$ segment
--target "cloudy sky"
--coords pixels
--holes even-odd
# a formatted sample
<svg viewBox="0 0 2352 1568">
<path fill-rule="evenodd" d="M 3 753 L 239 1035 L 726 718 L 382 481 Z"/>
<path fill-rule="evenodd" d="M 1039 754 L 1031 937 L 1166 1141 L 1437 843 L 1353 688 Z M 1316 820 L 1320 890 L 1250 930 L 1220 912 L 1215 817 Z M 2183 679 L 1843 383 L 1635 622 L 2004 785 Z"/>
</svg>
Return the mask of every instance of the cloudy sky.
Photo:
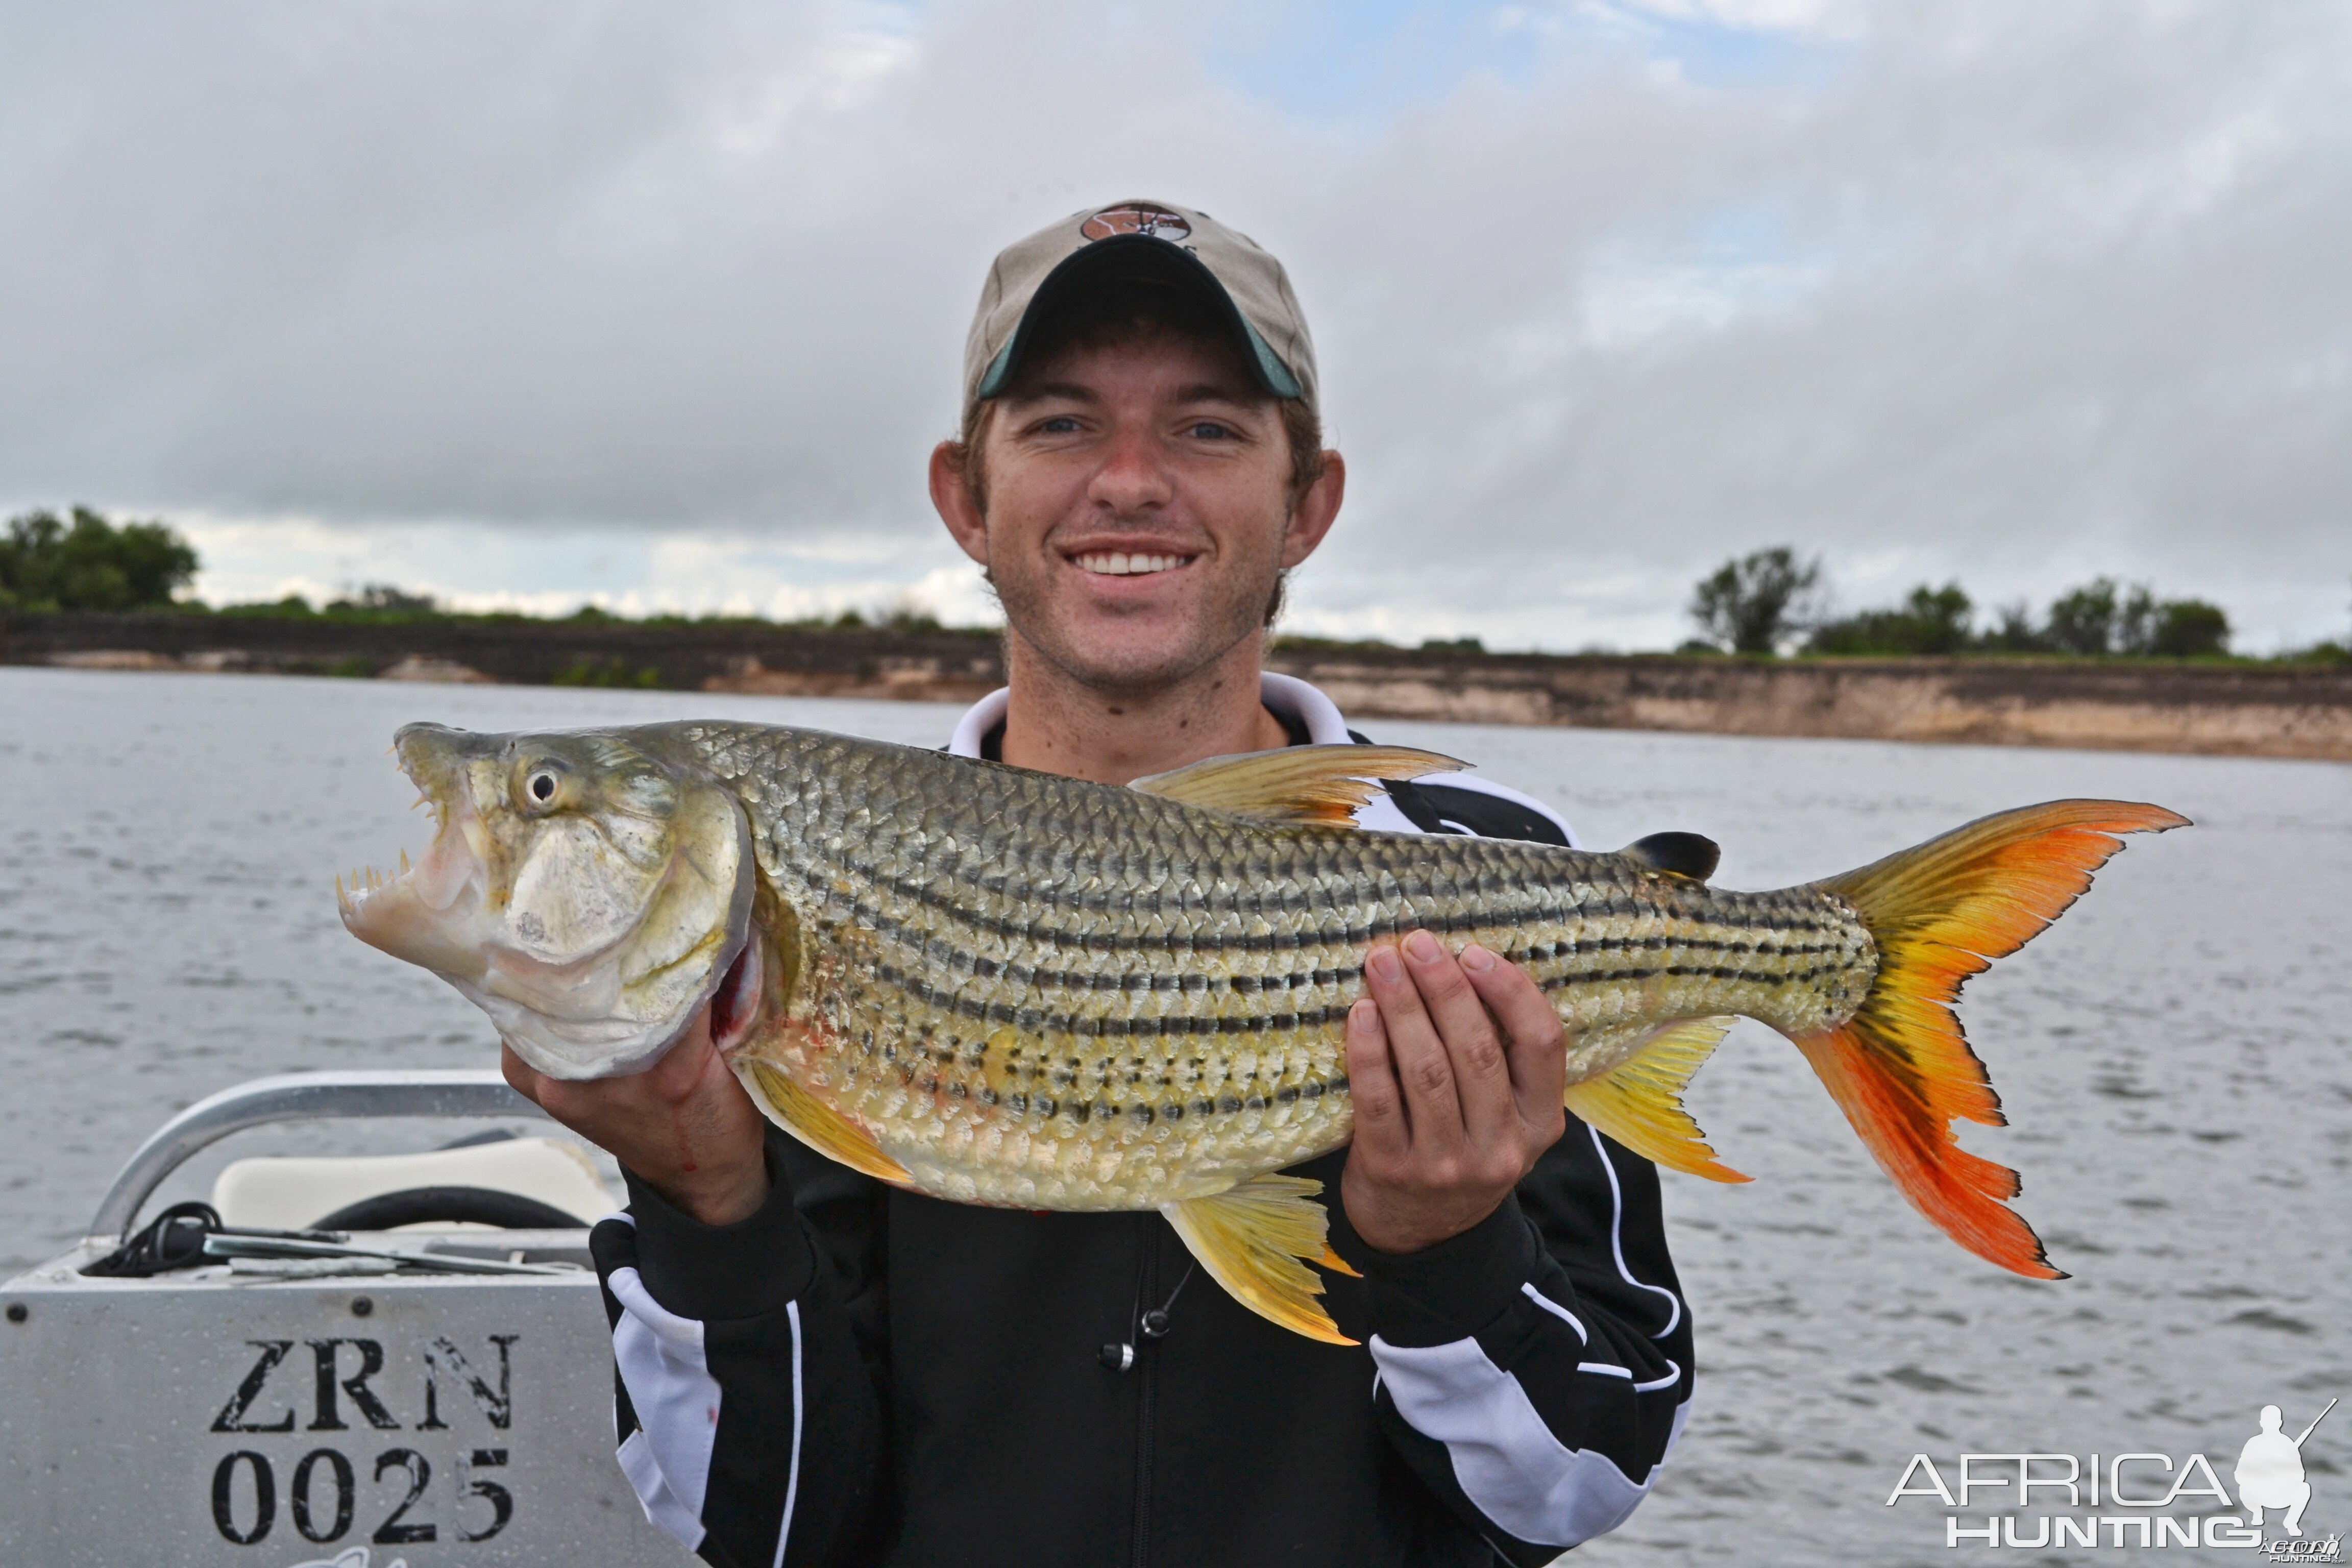
<svg viewBox="0 0 2352 1568">
<path fill-rule="evenodd" d="M 1848 609 L 1956 575 L 1984 603 L 2040 599 L 2101 572 L 2220 601 L 2256 652 L 2352 626 L 2352 7 L 2234 0 L 1530 0 L 1509 5 L 1383 0 L 703 4 L 0 1 L 0 508 L 73 501 L 173 520 L 198 542 L 214 601 L 386 580 L 471 605 L 822 611 L 910 600 L 961 620 L 993 613 L 924 499 L 925 453 L 953 425 L 960 344 L 983 269 L 1000 246 L 1072 210 L 1139 195 L 1199 205 L 1258 237 L 1288 264 L 1318 339 L 1330 425 L 1352 468 L 1342 524 L 1296 584 L 1293 630 L 1409 639 L 1477 633 L 1494 647 L 1670 647 L 1693 579 L 1730 553 L 1780 542 L 1821 553 Z"/>
</svg>

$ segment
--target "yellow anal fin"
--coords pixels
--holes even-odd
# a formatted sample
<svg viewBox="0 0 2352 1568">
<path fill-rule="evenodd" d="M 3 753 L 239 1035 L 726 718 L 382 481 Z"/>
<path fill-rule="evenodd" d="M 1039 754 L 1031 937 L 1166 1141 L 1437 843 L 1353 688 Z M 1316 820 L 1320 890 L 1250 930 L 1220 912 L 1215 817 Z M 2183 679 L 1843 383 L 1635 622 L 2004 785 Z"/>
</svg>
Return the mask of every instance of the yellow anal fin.
<svg viewBox="0 0 2352 1568">
<path fill-rule="evenodd" d="M 1749 1177 L 1719 1163 L 1700 1129 L 1681 1104 L 1681 1097 L 1693 1075 L 1718 1045 L 1734 1021 L 1729 1016 L 1678 1021 L 1661 1027 L 1631 1058 L 1603 1075 L 1570 1086 L 1562 1096 L 1567 1110 L 1641 1156 L 1669 1168 L 1726 1183 L 1745 1183 Z"/>
<path fill-rule="evenodd" d="M 1467 764 L 1435 753 L 1402 747 L 1336 744 L 1290 747 L 1280 750 L 1213 758 L 1180 769 L 1133 780 L 1129 788 L 1189 805 L 1278 825 L 1348 825 L 1355 811 L 1382 792 L 1382 780 L 1409 780 L 1428 773 L 1463 770 Z"/>
<path fill-rule="evenodd" d="M 779 1068 L 768 1063 L 739 1058 L 731 1064 L 754 1102 L 777 1125 L 819 1152 L 852 1169 L 894 1185 L 910 1185 L 910 1173 L 881 1151 L 870 1136 L 794 1082 Z"/>
<path fill-rule="evenodd" d="M 1345 1269 L 1328 1247 L 1328 1213 L 1315 1199 L 1323 1184 L 1311 1179 L 1269 1174 L 1255 1177 L 1222 1194 L 1166 1204 L 1160 1209 L 1203 1268 L 1236 1300 L 1278 1325 L 1323 1342 L 1344 1345 L 1359 1342 L 1341 1334 L 1318 1301 L 1323 1281 L 1300 1259 L 1312 1258 Z"/>
</svg>

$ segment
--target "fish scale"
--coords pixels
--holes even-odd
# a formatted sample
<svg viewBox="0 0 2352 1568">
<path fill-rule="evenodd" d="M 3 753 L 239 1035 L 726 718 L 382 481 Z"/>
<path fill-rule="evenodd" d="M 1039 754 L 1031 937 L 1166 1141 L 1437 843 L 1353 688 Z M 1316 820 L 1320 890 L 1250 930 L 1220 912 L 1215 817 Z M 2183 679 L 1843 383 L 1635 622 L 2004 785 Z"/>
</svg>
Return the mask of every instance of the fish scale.
<svg viewBox="0 0 2352 1568">
<path fill-rule="evenodd" d="M 1456 949 L 1473 941 L 1520 966 L 1560 1016 L 1568 1110 L 1638 1153 L 1685 1173 L 1736 1182 L 1681 1106 L 1682 1090 L 1738 1015 L 1788 1036 L 1907 1199 L 1965 1247 L 2022 1275 L 2056 1277 L 2031 1228 L 2008 1207 L 2016 1174 L 1957 1147 L 1952 1121 L 2001 1121 L 1999 1103 L 1951 1009 L 1964 981 L 2056 919 L 2126 834 L 2181 825 L 2160 806 L 2065 800 L 1995 815 L 1863 868 L 1800 887 L 1748 894 L 1710 888 L 1716 847 L 1694 835 L 1660 835 L 1611 855 L 1508 841 L 1360 832 L 1349 817 L 1381 785 L 1459 764 L 1402 748 L 1325 746 L 1214 760 L 1118 788 L 820 732 L 739 724 L 690 723 L 539 735 L 479 736 L 419 724 L 399 734 L 401 763 L 440 810 L 436 843 L 414 869 L 339 889 L 347 924 L 365 940 L 437 971 L 486 1011 L 526 1065 L 560 1079 L 625 1074 L 657 1061 L 708 1008 L 711 1037 L 768 1116 L 822 1152 L 877 1178 L 957 1201 L 1065 1210 L 1160 1208 L 1213 1279 L 1256 1312 L 1314 1338 L 1339 1341 L 1308 1261 L 1336 1269 L 1316 1183 L 1277 1173 L 1349 1142 L 1355 1110 L 1343 1045 L 1367 948 L 1425 928 Z"/>
<path fill-rule="evenodd" d="M 1728 894 L 1609 855 L 1454 837 L 1423 838 L 1226 820 L 1150 795 L 835 737 L 743 733 L 711 725 L 694 736 L 719 768 L 800 785 L 768 801 L 747 798 L 761 868 L 772 886 L 808 889 L 801 985 L 775 1027 L 741 1052 L 791 1073 L 860 1126 L 926 1190 L 962 1201 L 1076 1209 L 1142 1208 L 1223 1190 L 1247 1174 L 1302 1162 L 1346 1143 L 1353 1129 L 1343 1037 L 1366 944 L 1421 928 L 1519 960 L 1580 1036 L 1634 1018 L 1748 1012 L 1795 1034 L 1859 1000 L 1874 969 L 1874 947 L 1855 913 L 1835 898 Z M 1633 1042 L 1601 1038 L 1570 1053 L 1571 1077 L 1598 1077 L 1631 1053 Z M 1491 918 L 1499 900 L 1521 918 Z"/>
</svg>

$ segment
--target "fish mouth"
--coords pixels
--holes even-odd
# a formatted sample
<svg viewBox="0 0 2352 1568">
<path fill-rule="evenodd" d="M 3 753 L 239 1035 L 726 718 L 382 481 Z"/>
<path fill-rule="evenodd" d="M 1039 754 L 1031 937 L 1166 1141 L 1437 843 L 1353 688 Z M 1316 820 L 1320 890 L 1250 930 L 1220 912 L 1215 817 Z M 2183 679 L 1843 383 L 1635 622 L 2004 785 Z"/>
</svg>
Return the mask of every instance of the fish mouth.
<svg viewBox="0 0 2352 1568">
<path fill-rule="evenodd" d="M 505 801 L 517 743 L 558 742 L 570 737 L 479 736 L 430 725 L 410 725 L 396 739 L 398 763 L 437 817 L 432 843 L 413 865 L 403 851 L 394 872 L 364 868 L 335 881 L 339 911 L 348 931 L 372 946 L 439 974 L 488 1015 L 504 1043 L 541 1073 L 567 1080 L 617 1076 L 648 1068 L 685 1034 L 701 1005 L 723 989 L 740 1016 L 757 1010 L 759 975 L 729 973 L 748 948 L 755 866 L 748 823 L 730 797 L 706 787 L 688 801 L 688 844 L 644 884 L 644 904 L 591 930 L 540 923 L 551 878 L 559 887 L 581 861 L 558 843 L 545 872 L 529 839 L 517 840 Z"/>
<path fill-rule="evenodd" d="M 362 941 L 397 957 L 454 978 L 479 979 L 487 971 L 493 932 L 484 918 L 488 881 L 487 831 L 461 792 L 428 788 L 404 745 L 400 748 L 402 769 L 420 789 L 415 807 L 430 806 L 436 817 L 435 837 L 420 859 L 412 864 L 404 848 L 399 851 L 395 870 L 386 872 L 366 865 L 334 879 L 339 913 L 347 930 Z"/>
</svg>

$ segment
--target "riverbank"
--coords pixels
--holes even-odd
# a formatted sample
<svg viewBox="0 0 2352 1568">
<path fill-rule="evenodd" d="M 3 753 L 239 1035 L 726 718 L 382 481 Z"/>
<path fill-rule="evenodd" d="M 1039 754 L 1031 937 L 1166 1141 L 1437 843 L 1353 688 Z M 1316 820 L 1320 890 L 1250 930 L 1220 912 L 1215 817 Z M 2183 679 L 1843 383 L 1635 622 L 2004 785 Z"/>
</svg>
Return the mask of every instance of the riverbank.
<svg viewBox="0 0 2352 1568">
<path fill-rule="evenodd" d="M 1354 716 L 1527 725 L 2107 749 L 2352 762 L 2352 668 L 2245 664 L 2039 658 L 1832 658 L 1769 661 L 1685 656 L 1546 656 L 1305 645 L 1278 647 L 1271 667 L 1318 684 Z M 445 682 L 651 688 L 772 695 L 968 701 L 1003 683 L 1002 654 L 995 638 L 975 633 L 453 618 L 414 621 L 157 615 L 22 616 L 0 629 L 0 663 L 119 669 L 246 671 Z"/>
</svg>

